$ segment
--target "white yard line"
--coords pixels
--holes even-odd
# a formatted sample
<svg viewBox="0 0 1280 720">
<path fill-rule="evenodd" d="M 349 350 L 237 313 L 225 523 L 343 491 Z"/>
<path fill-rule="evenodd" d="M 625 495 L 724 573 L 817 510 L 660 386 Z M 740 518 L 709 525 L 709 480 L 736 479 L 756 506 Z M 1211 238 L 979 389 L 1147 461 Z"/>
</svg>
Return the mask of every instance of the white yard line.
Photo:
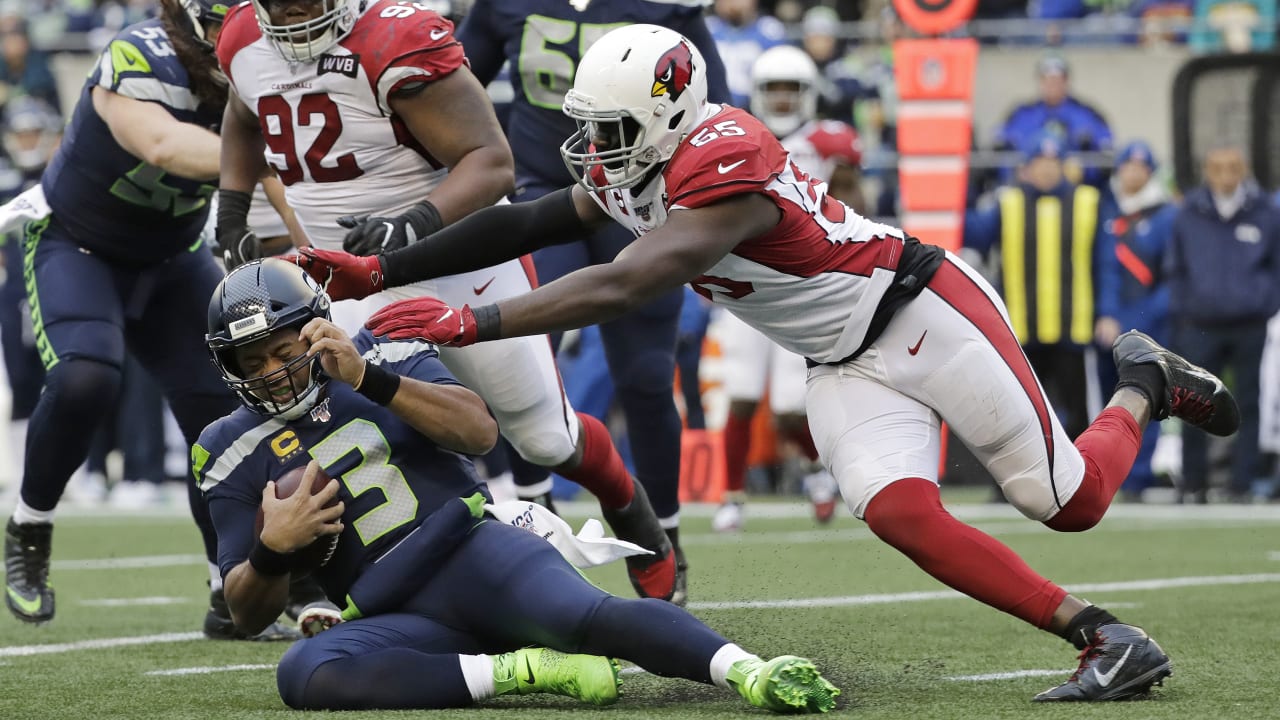
<svg viewBox="0 0 1280 720">
<path fill-rule="evenodd" d="M 99 559 L 71 560 L 56 560 L 51 563 L 51 569 L 55 571 L 62 570 L 105 570 L 200 565 L 206 564 L 204 555 L 188 554 L 176 555 L 136 556 Z"/>
<path fill-rule="evenodd" d="M 276 664 L 237 664 L 234 665 L 179 668 L 164 670 L 156 670 L 143 673 L 149 676 L 178 676 L 210 674 L 220 672 L 272 670 L 276 669 Z"/>
<path fill-rule="evenodd" d="M 688 607 L 692 610 L 773 609 L 817 608 L 855 606 L 957 599 L 967 597 L 953 590 L 939 590 L 901 593 L 769 600 L 691 602 Z M 1155 590 L 1182 587 L 1195 587 L 1268 583 L 1280 582 L 1280 574 L 1249 574 L 1251 575 L 1197 576 L 1101 583 L 1065 584 L 1066 588 L 1074 593 Z"/>
<path fill-rule="evenodd" d="M 974 675 L 955 676 L 943 678 L 949 681 L 972 682 L 992 681 L 1033 677 L 1052 676 L 1064 675 L 1070 673 L 1071 669 L 1039 669 L 1037 670 L 1024 670 Z"/>
<path fill-rule="evenodd" d="M 795 599 L 721 602 L 690 602 L 691 609 L 818 608 L 959 599 L 966 596 L 947 590 L 870 595 L 800 598 Z M 1280 582 L 1280 573 L 1269 574 L 1174 577 L 1121 582 L 1072 584 L 1066 587 L 1074 592 L 1104 592 L 1154 590 L 1183 587 L 1198 587 L 1269 583 Z M 204 638 L 201 632 L 190 632 L 142 636 L 97 639 L 77 642 L 39 645 L 0 647 L 0 658 L 7 657 L 63 653 L 75 651 L 187 641 Z"/>
<path fill-rule="evenodd" d="M 79 604 L 83 606 L 98 607 L 119 607 L 152 606 L 187 604 L 205 601 L 201 598 L 164 596 L 152 596 L 150 597 L 122 598 L 101 598 L 80 600 Z"/>
<path fill-rule="evenodd" d="M 34 655 L 55 654 L 84 650 L 106 649 L 129 646 L 147 645 L 188 641 L 205 638 L 201 632 L 186 632 L 184 633 L 169 633 L 153 635 L 105 638 L 66 643 L 0 647 L 0 657 L 30 656 Z"/>
</svg>

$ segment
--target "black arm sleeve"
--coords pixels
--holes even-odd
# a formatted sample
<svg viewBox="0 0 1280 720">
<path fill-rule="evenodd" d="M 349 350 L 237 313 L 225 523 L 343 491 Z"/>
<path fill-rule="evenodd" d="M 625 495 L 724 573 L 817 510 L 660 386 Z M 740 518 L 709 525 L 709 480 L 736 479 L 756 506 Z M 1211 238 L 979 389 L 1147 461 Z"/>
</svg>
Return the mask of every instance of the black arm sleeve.
<svg viewBox="0 0 1280 720">
<path fill-rule="evenodd" d="M 547 246 L 578 240 L 585 225 L 577 213 L 569 186 L 531 202 L 495 206 L 483 209 L 413 244 L 382 256 L 381 261 L 387 287 L 399 286 L 418 281 L 487 268 Z"/>
</svg>

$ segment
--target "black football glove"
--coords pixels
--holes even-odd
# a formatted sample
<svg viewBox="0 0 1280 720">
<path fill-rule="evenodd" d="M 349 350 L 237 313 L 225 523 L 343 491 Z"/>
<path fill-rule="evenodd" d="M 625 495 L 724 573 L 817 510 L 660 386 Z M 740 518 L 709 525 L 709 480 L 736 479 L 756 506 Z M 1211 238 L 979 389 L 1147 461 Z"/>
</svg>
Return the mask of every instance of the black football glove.
<svg viewBox="0 0 1280 720">
<path fill-rule="evenodd" d="M 369 216 L 344 216 L 338 219 L 338 225 L 350 229 L 343 241 L 343 249 L 352 255 L 370 256 L 398 250 L 435 232 L 444 226 L 436 207 L 427 200 L 410 207 L 401 215 L 393 217 Z"/>
<path fill-rule="evenodd" d="M 248 227 L 247 218 L 252 196 L 246 192 L 223 189 L 219 191 L 216 234 L 218 244 L 222 252 L 225 268 L 227 273 L 239 266 L 262 257 L 262 246 L 260 240 Z"/>
</svg>

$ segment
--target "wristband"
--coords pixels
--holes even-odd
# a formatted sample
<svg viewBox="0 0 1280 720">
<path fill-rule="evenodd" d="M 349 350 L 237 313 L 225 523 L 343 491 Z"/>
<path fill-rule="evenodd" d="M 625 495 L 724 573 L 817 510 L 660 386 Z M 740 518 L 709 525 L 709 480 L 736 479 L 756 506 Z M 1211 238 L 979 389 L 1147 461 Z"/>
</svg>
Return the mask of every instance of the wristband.
<svg viewBox="0 0 1280 720">
<path fill-rule="evenodd" d="M 437 208 L 427 199 L 415 205 L 411 211 L 411 219 L 417 239 L 419 240 L 438 231 L 443 228 L 444 224 Z"/>
<path fill-rule="evenodd" d="M 215 233 L 220 246 L 225 250 L 232 244 L 239 241 L 248 228 L 248 215 L 253 196 L 247 192 L 225 189 L 219 189 L 218 194 L 218 201 L 216 225 Z"/>
<path fill-rule="evenodd" d="M 352 387 L 360 394 L 380 405 L 384 406 L 389 404 L 397 392 L 401 381 L 400 375 L 385 369 L 366 359 L 365 366 L 365 373 L 358 386 Z"/>
<path fill-rule="evenodd" d="M 280 553 L 269 548 L 259 540 L 254 546 L 249 555 L 248 560 L 250 564 L 258 574 L 268 577 L 276 577 L 285 575 L 291 572 L 293 564 L 292 553 Z"/>
<path fill-rule="evenodd" d="M 501 324 L 500 311 L 497 304 L 490 304 L 471 309 L 475 321 L 476 331 L 476 342 L 482 342 L 501 339 Z"/>
</svg>

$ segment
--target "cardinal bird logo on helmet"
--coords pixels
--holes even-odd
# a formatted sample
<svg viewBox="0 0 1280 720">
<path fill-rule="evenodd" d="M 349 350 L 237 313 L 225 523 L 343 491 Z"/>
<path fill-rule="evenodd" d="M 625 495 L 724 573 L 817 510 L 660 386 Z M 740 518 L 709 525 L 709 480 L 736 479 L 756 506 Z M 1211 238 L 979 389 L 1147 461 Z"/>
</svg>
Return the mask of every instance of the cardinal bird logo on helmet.
<svg viewBox="0 0 1280 720">
<path fill-rule="evenodd" d="M 672 101 L 676 101 L 688 86 L 692 78 L 694 68 L 692 52 L 683 40 L 667 51 L 660 57 L 655 66 L 654 73 L 655 80 L 651 92 L 651 97 L 657 97 L 667 94 L 671 96 Z"/>
</svg>

